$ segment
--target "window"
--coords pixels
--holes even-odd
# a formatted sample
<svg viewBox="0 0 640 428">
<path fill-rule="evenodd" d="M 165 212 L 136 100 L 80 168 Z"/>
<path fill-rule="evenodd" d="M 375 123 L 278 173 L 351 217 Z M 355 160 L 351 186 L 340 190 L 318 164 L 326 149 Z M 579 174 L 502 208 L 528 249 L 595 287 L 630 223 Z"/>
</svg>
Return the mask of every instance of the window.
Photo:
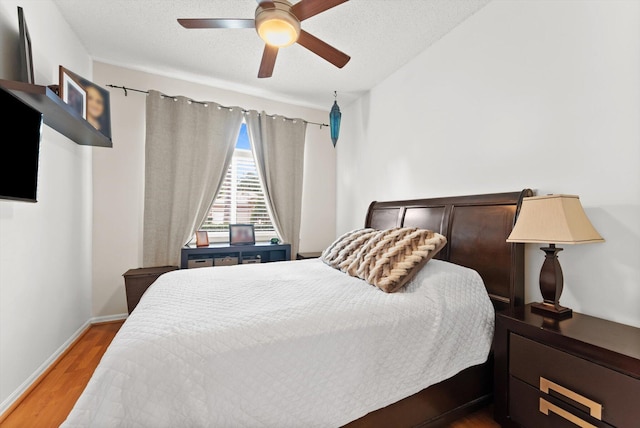
<svg viewBox="0 0 640 428">
<path fill-rule="evenodd" d="M 225 176 L 224 181 L 201 229 L 209 232 L 210 240 L 227 241 L 230 234 L 228 224 L 253 224 L 257 240 L 266 240 L 276 236 L 266 205 L 265 198 L 254 160 L 248 136 L 246 125 L 243 122 L 235 148 L 232 160 Z"/>
</svg>

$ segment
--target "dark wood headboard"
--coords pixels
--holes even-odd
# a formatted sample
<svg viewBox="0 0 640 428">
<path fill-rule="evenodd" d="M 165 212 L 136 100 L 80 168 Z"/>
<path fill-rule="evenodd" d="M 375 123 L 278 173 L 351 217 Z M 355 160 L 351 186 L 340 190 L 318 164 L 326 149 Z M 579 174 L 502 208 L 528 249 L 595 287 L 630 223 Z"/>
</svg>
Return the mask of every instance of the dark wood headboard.
<svg viewBox="0 0 640 428">
<path fill-rule="evenodd" d="M 430 229 L 447 237 L 447 244 L 435 258 L 472 268 L 480 273 L 496 310 L 511 309 L 524 305 L 524 244 L 507 243 L 506 240 L 514 225 L 524 197 L 533 196 L 532 189 L 525 189 L 519 192 L 500 193 L 398 201 L 372 202 L 369 207 L 364 227 L 379 229 L 395 227 L 416 227 Z"/>
</svg>

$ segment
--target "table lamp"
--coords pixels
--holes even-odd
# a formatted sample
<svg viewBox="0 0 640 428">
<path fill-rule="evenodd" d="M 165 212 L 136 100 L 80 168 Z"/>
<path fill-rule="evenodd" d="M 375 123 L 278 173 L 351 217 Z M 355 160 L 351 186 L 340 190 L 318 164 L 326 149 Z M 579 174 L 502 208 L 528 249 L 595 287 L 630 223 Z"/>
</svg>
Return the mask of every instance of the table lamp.
<svg viewBox="0 0 640 428">
<path fill-rule="evenodd" d="M 545 252 L 545 259 L 541 269 L 539 281 L 543 302 L 532 303 L 531 308 L 533 312 L 558 319 L 570 318 L 572 314 L 572 309 L 561 306 L 559 302 L 563 287 L 563 274 L 557 255 L 563 248 L 557 248 L 555 244 L 579 244 L 604 242 L 587 217 L 580 202 L 579 197 L 574 195 L 553 194 L 544 196 L 524 197 L 515 226 L 506 242 L 525 243 L 549 243 L 548 247 L 539 248 Z"/>
</svg>

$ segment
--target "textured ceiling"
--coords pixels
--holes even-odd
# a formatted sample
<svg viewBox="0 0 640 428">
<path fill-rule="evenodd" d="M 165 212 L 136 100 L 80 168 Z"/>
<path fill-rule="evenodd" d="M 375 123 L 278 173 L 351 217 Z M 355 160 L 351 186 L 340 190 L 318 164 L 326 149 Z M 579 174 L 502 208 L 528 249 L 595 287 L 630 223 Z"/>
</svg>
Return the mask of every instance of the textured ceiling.
<svg viewBox="0 0 640 428">
<path fill-rule="evenodd" d="M 94 60 L 158 74 L 231 89 L 301 105 L 324 108 L 333 101 L 333 91 L 338 91 L 338 99 L 346 104 L 366 92 L 481 8 L 491 0 L 352 0 L 302 22 L 303 29 L 351 56 L 351 60 L 343 69 L 339 69 L 297 44 L 280 50 L 272 78 L 258 79 L 257 74 L 264 44 L 253 29 L 185 29 L 176 22 L 177 18 L 253 18 L 257 4 L 255 0 L 53 0 Z M 109 82 L 126 86 L 128 82 Z"/>
</svg>

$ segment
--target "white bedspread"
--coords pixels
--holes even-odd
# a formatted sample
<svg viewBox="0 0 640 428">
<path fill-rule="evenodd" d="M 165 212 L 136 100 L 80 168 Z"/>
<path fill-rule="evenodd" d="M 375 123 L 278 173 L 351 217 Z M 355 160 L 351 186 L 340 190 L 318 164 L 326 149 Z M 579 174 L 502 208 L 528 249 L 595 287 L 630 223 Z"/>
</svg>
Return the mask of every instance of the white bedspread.
<svg viewBox="0 0 640 428">
<path fill-rule="evenodd" d="M 439 260 L 431 260 L 401 292 L 389 294 L 327 266 L 317 259 L 288 262 L 181 270 L 164 274 L 150 287 L 111 343 L 93 376 L 63 427 L 234 427 L 338 427 L 447 378 L 468 367 L 486 361 L 494 331 L 494 311 L 478 272 Z"/>
</svg>

